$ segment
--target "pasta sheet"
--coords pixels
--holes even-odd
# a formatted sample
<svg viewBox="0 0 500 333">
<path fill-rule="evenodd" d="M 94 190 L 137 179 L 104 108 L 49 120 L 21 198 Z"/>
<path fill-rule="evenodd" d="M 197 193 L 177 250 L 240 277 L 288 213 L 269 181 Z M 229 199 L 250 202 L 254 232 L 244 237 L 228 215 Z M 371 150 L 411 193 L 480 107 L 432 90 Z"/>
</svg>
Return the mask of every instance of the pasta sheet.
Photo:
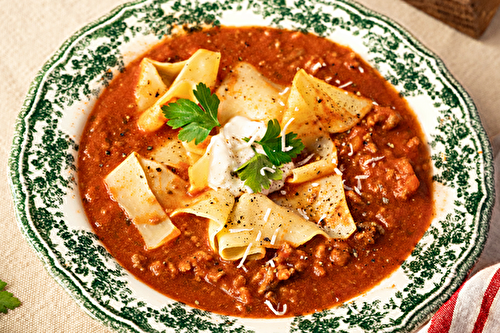
<svg viewBox="0 0 500 333">
<path fill-rule="evenodd" d="M 293 190 L 289 190 L 287 196 L 274 196 L 273 199 L 277 204 L 296 212 L 321 226 L 329 237 L 343 239 L 347 238 L 357 229 L 348 207 L 346 199 L 341 176 L 335 174 L 312 181 L 309 181 L 293 187 Z"/>
<path fill-rule="evenodd" d="M 242 61 L 237 66 L 233 68 L 231 73 L 226 77 L 216 92 L 220 100 L 218 118 L 220 123 L 224 125 L 233 117 L 239 115 L 254 121 L 260 121 L 265 123 L 269 120 L 276 119 L 279 121 L 282 119 L 286 98 L 280 92 L 283 88 L 273 83 L 266 78 L 251 65 Z"/>
<path fill-rule="evenodd" d="M 188 60 L 178 63 L 160 63 L 149 60 L 145 62 L 156 67 L 156 73 L 148 64 L 140 68 L 144 70 L 140 74 L 139 84 L 136 90 L 136 98 L 139 106 L 139 100 L 143 98 L 148 101 L 143 105 L 151 105 L 143 111 L 138 121 L 138 125 L 142 130 L 150 132 L 159 129 L 167 120 L 162 113 L 161 106 L 173 100 L 183 98 L 198 103 L 193 93 L 197 84 L 201 82 L 213 89 L 215 85 L 220 59 L 220 53 L 199 49 Z M 160 80 L 169 88 L 163 94 L 155 93 L 155 88 L 151 89 L 144 85 L 150 82 L 155 82 L 154 87 L 162 85 L 157 82 Z M 153 98 L 155 99 L 153 105 L 151 102 Z M 176 78 L 170 83 L 173 77 Z M 152 92 L 155 96 L 151 97 Z"/>
<path fill-rule="evenodd" d="M 249 259 L 258 259 L 264 256 L 267 248 L 278 248 L 286 242 L 296 247 L 319 235 L 327 236 L 325 232 L 314 223 L 308 221 L 296 214 L 292 210 L 279 206 L 263 194 L 255 193 L 244 193 L 235 205 L 224 228 L 217 234 L 219 255 L 226 260 L 236 260 L 245 256 Z"/>
<path fill-rule="evenodd" d="M 150 187 L 148 181 L 148 177 L 140 161 L 138 153 L 132 153 L 104 179 L 112 198 L 119 204 L 140 232 L 148 249 L 153 249 L 177 237 L 181 233 L 173 224 L 153 192 Z"/>
</svg>

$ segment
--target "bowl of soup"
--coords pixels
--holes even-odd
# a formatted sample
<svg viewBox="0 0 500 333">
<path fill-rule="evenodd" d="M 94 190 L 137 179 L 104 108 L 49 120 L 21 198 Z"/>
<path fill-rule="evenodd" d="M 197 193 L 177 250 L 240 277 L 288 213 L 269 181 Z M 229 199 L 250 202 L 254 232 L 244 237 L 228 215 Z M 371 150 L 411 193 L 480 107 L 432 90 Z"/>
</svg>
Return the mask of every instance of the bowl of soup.
<svg viewBox="0 0 500 333">
<path fill-rule="evenodd" d="M 307 1 L 290 7 L 258 2 L 205 2 L 195 5 L 167 1 L 126 4 L 77 33 L 53 56 L 35 79 L 19 116 L 9 164 L 11 184 L 20 228 L 51 273 L 89 314 L 117 331 L 310 332 L 326 330 L 404 332 L 418 328 L 456 290 L 478 257 L 485 242 L 494 194 L 491 149 L 472 100 L 436 57 L 396 23 L 357 4 L 338 0 L 330 4 Z"/>
</svg>

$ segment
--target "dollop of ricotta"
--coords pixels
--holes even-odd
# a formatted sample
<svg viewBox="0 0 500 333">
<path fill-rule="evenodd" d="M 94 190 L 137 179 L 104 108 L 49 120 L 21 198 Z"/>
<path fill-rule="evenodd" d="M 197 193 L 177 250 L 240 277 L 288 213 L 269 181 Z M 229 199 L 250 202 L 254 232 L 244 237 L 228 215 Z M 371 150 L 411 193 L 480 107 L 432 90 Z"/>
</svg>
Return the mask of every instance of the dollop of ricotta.
<svg viewBox="0 0 500 333">
<path fill-rule="evenodd" d="M 235 171 L 243 164 L 252 158 L 256 154 L 251 146 L 254 141 L 262 139 L 265 134 L 267 127 L 263 122 L 252 121 L 245 117 L 241 116 L 235 116 L 224 125 L 219 133 L 211 138 L 211 142 L 207 148 L 207 154 L 211 156 L 208 177 L 208 183 L 209 187 L 215 190 L 219 188 L 226 189 L 235 196 L 239 196 L 246 192 L 252 193 L 252 191 L 238 176 Z M 281 167 L 283 174 L 282 180 L 272 181 L 269 189 L 261 191 L 265 195 L 278 190 L 284 185 L 284 179 L 290 174 L 293 167 L 293 163 L 287 163 Z M 256 152 L 264 154 L 264 152 L 260 146 L 257 146 Z M 250 142 L 245 142 L 244 138 L 250 138 Z"/>
</svg>

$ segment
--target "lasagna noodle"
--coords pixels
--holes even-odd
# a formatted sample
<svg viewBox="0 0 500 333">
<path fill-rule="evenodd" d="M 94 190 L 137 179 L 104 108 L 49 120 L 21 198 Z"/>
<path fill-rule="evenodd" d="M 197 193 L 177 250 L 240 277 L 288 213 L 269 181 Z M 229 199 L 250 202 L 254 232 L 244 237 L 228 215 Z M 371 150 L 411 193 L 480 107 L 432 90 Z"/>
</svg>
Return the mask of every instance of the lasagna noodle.
<svg viewBox="0 0 500 333">
<path fill-rule="evenodd" d="M 167 120 L 162 113 L 161 106 L 173 100 L 182 98 L 190 100 L 197 103 L 193 91 L 198 83 L 202 82 L 212 90 L 215 86 L 218 69 L 220 61 L 220 53 L 199 49 L 187 60 L 183 62 L 174 64 L 164 63 L 160 66 L 156 63 L 156 73 L 151 70 L 152 76 L 151 81 L 158 82 L 158 76 L 165 77 L 170 78 L 175 76 L 175 80 L 170 84 L 168 90 L 162 95 L 158 96 L 154 103 L 141 114 L 138 120 L 138 124 L 141 129 L 145 131 L 154 131 L 160 128 Z M 142 81 L 147 83 L 146 74 L 141 73 L 140 77 L 145 77 Z M 138 91 L 142 91 L 147 92 L 147 89 L 138 87 Z M 154 66 L 155 63 L 151 62 Z"/>
<path fill-rule="evenodd" d="M 293 187 L 293 191 L 288 191 L 290 195 L 284 196 L 274 196 L 273 200 L 279 205 L 294 211 L 301 215 L 307 215 L 310 221 L 313 221 L 320 225 L 330 237 L 343 239 L 347 238 L 356 230 L 356 226 L 348 208 L 341 176 L 335 174 L 312 181 L 309 181 Z"/>
<path fill-rule="evenodd" d="M 161 245 L 178 236 L 180 232 L 173 224 L 149 186 L 147 176 L 141 164 L 137 153 L 132 153 L 117 167 L 109 174 L 108 174 L 104 180 L 112 197 L 126 213 L 129 218 L 131 219 L 143 238 L 148 249 L 152 249 Z"/>
<path fill-rule="evenodd" d="M 236 260 L 246 256 L 250 259 L 258 259 L 263 257 L 267 248 L 278 248 L 286 242 L 296 247 L 319 235 L 328 236 L 325 232 L 315 224 L 308 221 L 286 208 L 281 207 L 262 194 L 255 193 L 253 194 L 245 193 L 239 199 L 230 215 L 225 227 L 219 233 L 217 237 L 220 256 L 226 260 Z"/>
<path fill-rule="evenodd" d="M 167 139 L 159 145 L 155 146 L 154 149 L 149 152 L 147 156 L 164 165 L 176 168 L 184 168 L 190 164 L 187 154 L 187 152 L 182 142 L 177 137 L 173 137 Z"/>
<path fill-rule="evenodd" d="M 283 120 L 285 124 L 289 118 L 298 118 L 301 125 L 306 127 L 301 130 L 306 131 L 309 127 L 313 126 L 319 122 L 323 125 L 322 130 L 325 130 L 332 134 L 346 131 L 358 123 L 372 108 L 372 101 L 367 98 L 359 96 L 347 91 L 331 85 L 319 79 L 307 74 L 302 68 L 297 73 L 293 79 L 292 86 Z M 307 112 L 304 112 L 304 108 L 307 108 Z"/>
<path fill-rule="evenodd" d="M 286 100 L 284 95 L 280 95 L 281 87 L 273 83 L 266 78 L 251 65 L 244 62 L 242 62 L 233 68 L 231 73 L 226 77 L 216 92 L 220 100 L 218 116 L 219 122 L 223 125 L 236 115 L 243 116 L 251 120 L 267 123 L 268 120 L 276 119 L 281 121 Z"/>
<path fill-rule="evenodd" d="M 190 202 L 192 199 L 187 193 L 188 182 L 182 179 L 171 171 L 164 165 L 153 160 L 152 160 L 139 156 L 139 160 L 147 177 L 148 183 L 151 190 L 162 207 L 166 212 L 168 214 L 174 211 L 178 207 Z"/>
<path fill-rule="evenodd" d="M 334 173 L 337 166 L 337 151 L 332 139 L 328 136 L 318 137 L 314 142 L 310 142 L 306 149 L 308 153 L 313 154 L 312 158 L 312 162 L 307 163 L 292 170 L 292 177 L 288 178 L 286 182 L 293 183 L 303 183 L 318 178 L 327 176 Z"/>
<path fill-rule="evenodd" d="M 215 241 L 217 233 L 222 230 L 233 208 L 235 200 L 234 196 L 228 191 L 222 189 L 216 190 L 218 191 L 211 190 L 200 196 L 187 207 L 186 208 L 178 209 L 172 213 L 172 216 L 181 213 L 185 213 L 192 214 L 209 219 L 209 228 L 208 232 L 209 242 L 214 251 L 217 251 Z"/>
<path fill-rule="evenodd" d="M 283 117 L 282 124 L 290 123 L 287 131 L 295 132 L 305 145 L 305 151 L 309 154 L 314 154 L 312 162 L 293 170 L 293 176 L 287 181 L 293 183 L 301 183 L 332 174 L 337 166 L 337 154 L 335 145 L 328 134 L 340 132 L 347 130 L 356 124 L 365 114 L 371 110 L 372 104 L 370 100 L 353 94 L 328 84 L 321 80 L 309 75 L 301 68 L 295 76 L 291 87 Z"/>
<path fill-rule="evenodd" d="M 188 142 L 184 141 L 182 141 L 182 145 L 183 145 L 186 152 L 187 158 L 189 161 L 189 165 L 193 165 L 202 157 L 211 141 L 212 136 L 208 134 L 208 137 L 203 141 L 196 145 L 194 140 Z"/>
</svg>

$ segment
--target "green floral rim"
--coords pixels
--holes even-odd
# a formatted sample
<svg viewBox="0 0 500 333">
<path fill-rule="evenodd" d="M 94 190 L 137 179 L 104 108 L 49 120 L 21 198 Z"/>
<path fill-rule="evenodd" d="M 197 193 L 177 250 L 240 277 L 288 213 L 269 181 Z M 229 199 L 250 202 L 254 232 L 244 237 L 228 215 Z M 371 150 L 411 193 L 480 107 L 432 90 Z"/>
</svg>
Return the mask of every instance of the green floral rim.
<svg viewBox="0 0 500 333">
<path fill-rule="evenodd" d="M 485 244 L 494 200 L 493 162 L 491 148 L 473 101 L 448 71 L 440 59 L 393 21 L 349 0 L 299 0 L 292 3 L 284 0 L 134 1 L 119 7 L 103 18 L 86 26 L 71 37 L 42 68 L 32 83 L 18 118 L 9 161 L 9 176 L 19 227 L 51 274 L 87 313 L 119 332 L 410 332 L 426 321 L 459 286 L 478 258 Z M 76 177 L 76 159 L 79 138 L 86 119 L 99 93 L 128 62 L 164 36 L 172 33 L 173 27 L 186 24 L 190 26 L 207 25 L 266 25 L 316 33 L 351 47 L 381 72 L 409 102 L 418 116 L 428 140 L 434 165 L 435 196 L 439 212 L 428 230 L 411 255 L 393 275 L 369 292 L 339 307 L 306 316 L 275 320 L 255 320 L 223 316 L 191 308 L 159 294 L 138 282 L 111 257 L 96 237 L 82 212 Z"/>
</svg>

